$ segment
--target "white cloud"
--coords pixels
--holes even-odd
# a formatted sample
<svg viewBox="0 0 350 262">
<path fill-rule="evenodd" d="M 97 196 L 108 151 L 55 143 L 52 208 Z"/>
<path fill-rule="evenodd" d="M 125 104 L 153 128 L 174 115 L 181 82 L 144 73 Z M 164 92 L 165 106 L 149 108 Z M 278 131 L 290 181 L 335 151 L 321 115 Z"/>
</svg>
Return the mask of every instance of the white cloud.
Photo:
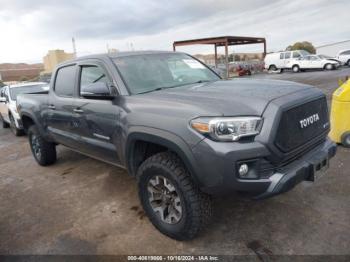
<svg viewBox="0 0 350 262">
<path fill-rule="evenodd" d="M 295 0 L 266 1 L 256 0 L 234 1 L 215 1 L 211 0 L 199 1 L 174 1 L 138 0 L 134 1 L 118 0 L 52 1 L 34 0 L 30 1 L 0 0 L 0 29 L 2 36 L 0 47 L 0 62 L 39 62 L 49 49 L 64 49 L 72 52 L 71 37 L 75 36 L 79 55 L 104 52 L 107 44 L 120 50 L 125 50 L 129 48 L 128 43 L 133 43 L 134 49 L 154 49 L 171 50 L 173 41 L 177 40 L 224 35 L 234 35 L 266 37 L 268 49 L 273 51 L 283 49 L 294 42 L 307 40 L 319 45 L 348 39 L 350 35 L 350 28 L 348 24 L 348 13 L 350 2 L 343 0 L 336 1 L 316 0 L 311 1 Z M 178 49 L 192 53 L 203 52 L 212 52 L 212 48 L 200 46 Z M 233 51 L 262 51 L 262 46 L 233 47 Z"/>
</svg>

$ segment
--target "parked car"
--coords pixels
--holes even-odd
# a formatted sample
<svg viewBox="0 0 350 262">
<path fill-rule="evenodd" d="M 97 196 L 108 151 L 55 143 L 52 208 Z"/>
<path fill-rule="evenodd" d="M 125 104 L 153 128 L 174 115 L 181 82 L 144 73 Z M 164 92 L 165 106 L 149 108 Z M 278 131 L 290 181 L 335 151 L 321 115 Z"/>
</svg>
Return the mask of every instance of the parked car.
<svg viewBox="0 0 350 262">
<path fill-rule="evenodd" d="M 324 57 L 320 55 L 307 55 L 307 56 L 292 60 L 290 63 L 293 72 L 299 72 L 300 70 L 319 69 L 330 70 L 337 69 L 340 65 L 339 63 L 333 60 Z"/>
<path fill-rule="evenodd" d="M 311 54 L 304 50 L 296 50 L 292 51 L 287 51 L 272 53 L 267 54 L 265 57 L 264 61 L 265 65 L 265 69 L 273 71 L 281 70 L 286 69 L 291 69 L 291 61 L 298 58 L 303 57 L 304 57 Z"/>
<path fill-rule="evenodd" d="M 348 50 L 343 50 L 338 53 L 336 57 L 340 62 L 344 65 L 350 66 L 350 49 Z"/>
<path fill-rule="evenodd" d="M 187 54 L 174 52 L 153 52 L 142 51 L 83 57 L 59 65 L 54 73 L 48 94 L 19 94 L 17 102 L 24 129 L 28 132 L 29 144 L 37 164 L 45 166 L 53 164 L 56 160 L 56 146 L 60 144 L 92 157 L 127 169 L 129 174 L 136 177 L 141 204 L 153 225 L 164 234 L 178 240 L 193 239 L 207 223 L 212 213 L 210 196 L 240 191 L 249 193 L 258 200 L 286 192 L 302 181 L 315 181 L 329 165 L 329 159 L 336 154 L 336 146 L 327 136 L 330 128 L 326 97 L 321 91 L 311 86 L 287 81 L 247 79 L 221 80 L 219 76 L 204 64 Z"/>
<path fill-rule="evenodd" d="M 322 59 L 325 59 L 337 62 L 339 65 L 342 65 L 341 61 L 336 58 L 329 56 L 321 54 L 317 55 Z"/>
<path fill-rule="evenodd" d="M 23 134 L 23 129 L 21 120 L 17 110 L 16 102 L 18 94 L 23 93 L 34 93 L 43 92 L 47 91 L 47 83 L 37 82 L 32 82 L 30 83 L 20 84 L 8 86 L 4 87 L 0 94 L 0 117 L 2 121 L 3 128 L 7 128 L 10 127 L 14 134 L 18 136 Z"/>
</svg>

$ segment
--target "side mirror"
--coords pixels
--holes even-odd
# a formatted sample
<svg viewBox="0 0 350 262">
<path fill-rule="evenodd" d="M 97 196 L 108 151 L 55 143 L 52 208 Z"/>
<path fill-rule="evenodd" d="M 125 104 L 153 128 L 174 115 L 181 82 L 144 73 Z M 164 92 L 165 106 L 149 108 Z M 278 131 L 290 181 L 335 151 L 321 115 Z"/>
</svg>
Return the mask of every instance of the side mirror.
<svg viewBox="0 0 350 262">
<path fill-rule="evenodd" d="M 85 98 L 98 99 L 112 99 L 117 95 L 112 94 L 110 89 L 107 84 L 108 83 L 102 82 L 98 82 L 94 83 L 87 85 L 81 87 L 81 96 Z"/>
<path fill-rule="evenodd" d="M 5 103 L 6 101 L 6 97 L 0 97 L 0 103 Z"/>
</svg>

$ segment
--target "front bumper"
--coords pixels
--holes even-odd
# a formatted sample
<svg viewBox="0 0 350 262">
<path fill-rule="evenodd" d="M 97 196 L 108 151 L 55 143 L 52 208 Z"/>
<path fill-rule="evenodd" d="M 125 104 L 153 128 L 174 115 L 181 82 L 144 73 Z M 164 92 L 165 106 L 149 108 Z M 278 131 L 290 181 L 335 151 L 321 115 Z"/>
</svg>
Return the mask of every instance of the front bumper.
<svg viewBox="0 0 350 262">
<path fill-rule="evenodd" d="M 294 161 L 283 167 L 276 167 L 269 177 L 261 177 L 257 179 L 243 179 L 238 176 L 236 167 L 238 162 L 248 159 L 257 159 L 269 157 L 271 153 L 264 145 L 258 142 L 245 143 L 236 145 L 223 143 L 217 143 L 207 140 L 203 141 L 193 149 L 193 152 L 198 164 L 201 168 L 200 174 L 197 174 L 197 178 L 203 191 L 209 194 L 216 195 L 226 194 L 235 191 L 245 192 L 250 194 L 256 199 L 262 199 L 286 192 L 302 181 L 313 181 L 315 173 L 318 168 L 322 169 L 328 166 L 329 160 L 336 154 L 336 144 L 327 138 L 322 144 L 320 144 Z"/>
<path fill-rule="evenodd" d="M 297 162 L 294 166 L 285 168 L 284 172 L 278 173 L 273 174 L 269 179 L 271 181 L 270 185 L 266 191 L 261 194 L 254 197 L 256 199 L 262 199 L 266 198 L 286 192 L 294 188 L 294 186 L 303 181 L 315 181 L 316 173 L 323 171 L 328 168 L 329 162 L 330 159 L 335 156 L 336 152 L 336 144 L 335 144 L 329 140 L 324 144 L 322 145 L 320 149 L 311 153 L 306 155 L 302 160 Z"/>
</svg>

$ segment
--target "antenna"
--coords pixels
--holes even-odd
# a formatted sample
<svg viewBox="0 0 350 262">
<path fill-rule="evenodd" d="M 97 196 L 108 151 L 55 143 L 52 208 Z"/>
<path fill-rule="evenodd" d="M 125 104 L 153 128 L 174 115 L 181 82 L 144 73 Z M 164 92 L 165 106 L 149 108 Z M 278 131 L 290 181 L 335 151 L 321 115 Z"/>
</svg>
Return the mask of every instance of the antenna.
<svg viewBox="0 0 350 262">
<path fill-rule="evenodd" d="M 77 54 L 76 49 L 75 39 L 73 36 L 72 41 L 73 49 L 74 57 L 76 58 L 77 57 L 76 54 Z"/>
</svg>

